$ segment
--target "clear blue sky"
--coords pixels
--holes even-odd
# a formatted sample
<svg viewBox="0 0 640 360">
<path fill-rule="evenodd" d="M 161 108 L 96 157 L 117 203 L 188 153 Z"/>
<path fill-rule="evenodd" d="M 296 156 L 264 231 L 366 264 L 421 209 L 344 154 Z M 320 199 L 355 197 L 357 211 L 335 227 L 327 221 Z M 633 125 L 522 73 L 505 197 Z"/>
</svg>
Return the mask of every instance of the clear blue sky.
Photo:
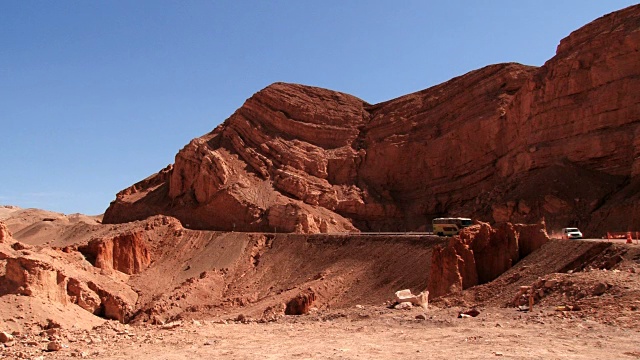
<svg viewBox="0 0 640 360">
<path fill-rule="evenodd" d="M 636 3 L 622 0 L 450 1 L 179 1 L 47 1 L 1 0 L 0 11 L 0 203 L 71 213 L 101 214 L 118 191 L 173 163 L 176 152 L 192 139 L 212 130 L 254 93 L 273 82 L 284 81 L 324 87 L 353 94 L 373 104 L 428 87 L 489 64 L 510 61 L 539 66 L 553 56 L 558 42 L 572 31 L 598 17 Z"/>
</svg>

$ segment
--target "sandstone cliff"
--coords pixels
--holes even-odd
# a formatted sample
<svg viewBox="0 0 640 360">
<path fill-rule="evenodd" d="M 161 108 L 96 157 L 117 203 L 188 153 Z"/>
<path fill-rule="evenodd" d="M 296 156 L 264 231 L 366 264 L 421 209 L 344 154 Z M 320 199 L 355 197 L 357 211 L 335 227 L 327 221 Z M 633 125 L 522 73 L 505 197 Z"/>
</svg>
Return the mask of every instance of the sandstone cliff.
<svg viewBox="0 0 640 360">
<path fill-rule="evenodd" d="M 511 63 L 487 66 L 428 89 L 373 106 L 351 95 L 308 86 L 276 83 L 256 93 L 228 119 L 210 133 L 192 141 L 176 154 L 175 164 L 117 194 L 104 216 L 105 223 L 127 222 L 158 214 L 173 215 L 189 228 L 245 231 L 318 232 L 413 230 L 427 229 L 430 218 L 445 215 L 459 215 L 495 222 L 536 222 L 544 216 L 549 227 L 580 226 L 589 235 L 600 235 L 603 230 L 625 230 L 640 222 L 637 197 L 640 169 L 640 105 L 640 6 L 633 6 L 595 20 L 562 40 L 555 56 L 539 68 Z"/>
<path fill-rule="evenodd" d="M 435 298 L 444 295 L 458 292 L 476 285 L 487 283 L 497 278 L 511 268 L 520 260 L 541 247 L 550 240 L 544 223 L 529 225 L 502 223 L 493 228 L 488 223 L 479 223 L 461 231 L 459 236 L 453 237 L 447 246 L 437 246 L 434 250 L 431 261 L 428 289 L 431 297 Z"/>
</svg>

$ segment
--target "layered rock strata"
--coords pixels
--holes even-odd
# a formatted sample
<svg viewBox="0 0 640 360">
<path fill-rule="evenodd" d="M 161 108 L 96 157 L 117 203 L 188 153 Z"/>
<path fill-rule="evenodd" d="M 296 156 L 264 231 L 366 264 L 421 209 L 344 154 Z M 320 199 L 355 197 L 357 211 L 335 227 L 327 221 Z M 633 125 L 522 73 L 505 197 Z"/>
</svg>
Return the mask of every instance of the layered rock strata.
<svg viewBox="0 0 640 360">
<path fill-rule="evenodd" d="M 127 222 L 158 214 L 174 215 L 188 228 L 221 230 L 287 232 L 403 231 L 427 229 L 430 218 L 446 215 L 459 215 L 488 221 L 535 222 L 544 217 L 550 227 L 580 226 L 589 235 L 598 235 L 603 231 L 623 230 L 638 223 L 637 188 L 640 167 L 640 57 L 640 6 L 633 6 L 595 20 L 561 41 L 555 56 L 539 68 L 511 63 L 488 66 L 419 92 L 374 105 L 347 94 L 303 85 L 276 83 L 256 93 L 226 121 L 210 133 L 192 141 L 176 154 L 175 164 L 117 194 L 104 216 L 105 223 Z"/>
</svg>

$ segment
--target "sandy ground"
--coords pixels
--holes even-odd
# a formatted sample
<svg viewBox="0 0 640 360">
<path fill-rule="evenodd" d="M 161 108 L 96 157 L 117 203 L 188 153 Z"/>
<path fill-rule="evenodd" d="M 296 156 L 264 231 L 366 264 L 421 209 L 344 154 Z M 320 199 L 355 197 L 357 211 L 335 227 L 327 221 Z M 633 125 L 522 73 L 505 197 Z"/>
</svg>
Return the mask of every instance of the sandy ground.
<svg viewBox="0 0 640 360">
<path fill-rule="evenodd" d="M 96 359 L 209 359 L 218 358 L 241 359 L 363 359 L 417 358 L 432 359 L 485 359 L 489 358 L 522 359 L 627 359 L 640 358 L 640 345 L 637 341 L 639 334 L 638 330 L 605 325 L 589 320 L 572 318 L 551 308 L 538 309 L 531 313 L 522 313 L 512 309 L 486 308 L 475 318 L 457 318 L 458 309 L 428 309 L 392 310 L 381 307 L 362 307 L 335 312 L 318 312 L 302 316 L 287 316 L 270 323 L 197 320 L 154 326 L 132 326 L 108 322 L 89 331 L 80 331 L 55 329 L 36 334 L 18 336 L 14 346 L 3 353 L 4 358 L 27 358 L 66 359 L 72 357 Z M 64 346 L 62 350 L 55 352 L 44 351 L 49 341 L 56 339 Z M 415 319 L 422 314 L 426 319 Z"/>
</svg>

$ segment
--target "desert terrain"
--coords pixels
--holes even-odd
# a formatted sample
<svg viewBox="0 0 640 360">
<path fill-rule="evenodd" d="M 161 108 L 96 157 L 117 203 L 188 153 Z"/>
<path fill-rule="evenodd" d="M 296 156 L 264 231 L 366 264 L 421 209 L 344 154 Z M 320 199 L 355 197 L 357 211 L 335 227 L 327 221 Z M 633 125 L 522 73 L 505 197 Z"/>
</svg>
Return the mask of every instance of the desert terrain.
<svg viewBox="0 0 640 360">
<path fill-rule="evenodd" d="M 174 163 L 119 192 L 103 215 L 68 214 L 0 205 L 0 359 L 52 359 L 315 358 L 396 358 L 405 356 L 439 359 L 640 359 L 640 247 L 637 238 L 640 227 L 639 187 L 640 160 L 640 4 L 596 19 L 560 41 L 556 55 L 540 68 L 512 63 L 490 65 L 428 89 L 378 104 L 369 104 L 354 96 L 304 85 L 277 83 L 257 92 L 221 125 L 178 150 Z M 434 217 L 472 217 L 473 224 L 451 237 L 433 235 L 430 223 Z M 587 239 L 570 240 L 549 236 L 566 227 L 580 227 Z M 624 239 L 606 239 L 611 232 L 623 234 Z"/>
<path fill-rule="evenodd" d="M 359 235 L 231 233 L 184 229 L 177 220 L 162 216 L 120 225 L 101 224 L 99 218 L 75 215 L 69 216 L 35 209 L 3 208 L 4 235 L 0 245 L 3 262 L 3 285 L 0 312 L 4 358 L 26 358 L 164 359 L 225 357 L 232 358 L 387 358 L 408 355 L 424 358 L 482 358 L 498 356 L 512 359 L 557 358 L 639 358 L 640 348 L 635 340 L 640 328 L 640 245 L 602 240 L 548 240 L 491 281 L 465 288 L 467 273 L 458 254 L 453 264 L 445 254 L 457 240 L 423 235 Z M 443 285 L 447 292 L 430 300 L 427 306 L 400 307 L 393 301 L 396 290 L 443 292 Z M 288 304 L 311 292 L 315 295 L 301 315 L 285 315 Z M 522 285 L 530 287 L 536 301 L 531 311 L 517 296 Z M 97 241 L 107 252 L 92 254 L 87 245 Z M 526 231 L 520 230 L 518 243 L 522 249 L 528 243 Z M 477 317 L 458 317 L 469 310 L 478 310 Z M 126 239 L 109 247 L 103 245 L 115 239 Z M 490 253 L 489 260 L 500 258 Z"/>
</svg>

